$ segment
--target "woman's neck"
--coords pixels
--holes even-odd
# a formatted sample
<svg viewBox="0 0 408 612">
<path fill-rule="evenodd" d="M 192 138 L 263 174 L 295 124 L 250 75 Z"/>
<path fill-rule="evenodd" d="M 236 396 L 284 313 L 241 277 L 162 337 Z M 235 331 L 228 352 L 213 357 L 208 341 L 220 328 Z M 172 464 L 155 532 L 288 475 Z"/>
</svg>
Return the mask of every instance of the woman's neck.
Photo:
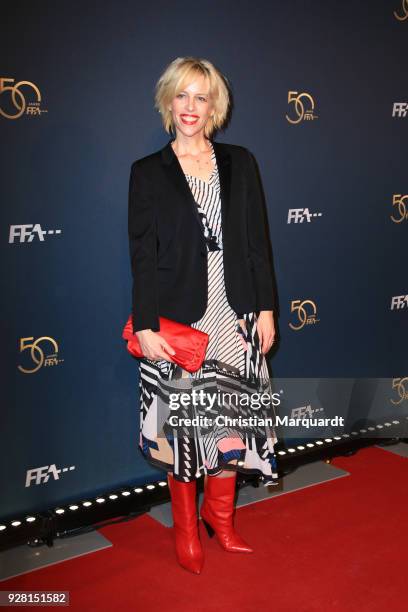
<svg viewBox="0 0 408 612">
<path fill-rule="evenodd" d="M 186 137 L 178 135 L 174 139 L 171 144 L 173 149 L 178 155 L 182 156 L 186 155 L 197 156 L 203 153 L 207 153 L 210 148 L 210 143 L 209 139 L 203 136 L 199 135 L 197 138 L 193 137 Z"/>
</svg>

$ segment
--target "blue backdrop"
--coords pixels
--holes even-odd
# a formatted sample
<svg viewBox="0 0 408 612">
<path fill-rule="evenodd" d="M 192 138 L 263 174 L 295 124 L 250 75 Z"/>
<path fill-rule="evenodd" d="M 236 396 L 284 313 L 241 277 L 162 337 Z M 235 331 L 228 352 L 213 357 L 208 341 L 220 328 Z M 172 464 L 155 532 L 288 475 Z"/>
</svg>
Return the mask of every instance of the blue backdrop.
<svg viewBox="0 0 408 612">
<path fill-rule="evenodd" d="M 209 1 L 195 12 L 187 1 L 111 2 L 16 2 L 2 15 L 0 105 L 2 193 L 3 381 L 0 451 L 1 517 L 42 509 L 130 483 L 146 482 L 162 475 L 143 460 L 138 449 L 138 381 L 136 361 L 127 353 L 120 333 L 131 308 L 131 281 L 127 237 L 127 192 L 131 162 L 162 147 L 169 139 L 152 104 L 155 83 L 167 64 L 177 56 L 193 55 L 210 59 L 231 81 L 235 107 L 229 127 L 215 139 L 248 147 L 258 160 L 267 203 L 279 302 L 279 345 L 270 362 L 275 377 L 336 378 L 382 377 L 391 379 L 375 409 L 386 417 L 395 409 L 406 413 L 408 383 L 407 344 L 408 277 L 406 273 L 408 181 L 406 166 L 408 127 L 406 65 L 408 30 L 407 6 L 400 0 L 371 2 L 234 0 Z M 350 388 L 342 396 L 330 395 L 350 402 Z M 307 393 L 295 406 L 309 403 Z"/>
</svg>

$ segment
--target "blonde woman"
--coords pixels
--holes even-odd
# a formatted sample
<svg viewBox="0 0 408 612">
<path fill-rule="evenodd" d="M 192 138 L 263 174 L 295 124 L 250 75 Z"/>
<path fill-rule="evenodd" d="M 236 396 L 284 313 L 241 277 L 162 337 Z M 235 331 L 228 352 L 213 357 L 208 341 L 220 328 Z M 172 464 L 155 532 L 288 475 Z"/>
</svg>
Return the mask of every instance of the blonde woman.
<svg viewBox="0 0 408 612">
<path fill-rule="evenodd" d="M 252 553 L 252 549 L 236 531 L 233 524 L 234 500 L 237 471 L 262 476 L 265 485 L 276 484 L 278 478 L 274 448 L 277 440 L 273 426 L 240 427 L 216 419 L 221 416 L 260 416 L 259 407 L 233 405 L 223 401 L 210 404 L 169 407 L 170 392 L 179 385 L 183 392 L 204 389 L 207 395 L 224 390 L 241 393 L 259 387 L 259 381 L 270 381 L 265 356 L 274 341 L 274 296 L 266 214 L 254 156 L 243 146 L 221 143 L 212 139 L 214 132 L 225 125 L 230 108 L 229 82 L 209 60 L 192 57 L 176 58 L 167 66 L 156 85 L 155 104 L 161 116 L 163 127 L 172 137 L 162 149 L 135 161 L 131 168 L 129 192 L 129 243 L 133 279 L 132 302 L 133 325 L 145 357 L 138 361 L 140 370 L 140 451 L 151 464 L 167 472 L 172 505 L 177 559 L 182 567 L 196 574 L 201 573 L 204 557 L 198 529 L 196 502 L 197 478 L 205 477 L 204 500 L 200 513 L 209 536 L 216 535 L 223 550 L 234 553 Z M 190 325 L 209 334 L 209 343 L 201 369 L 189 375 L 172 360 L 173 348 L 160 336 L 159 315 Z M 209 416 L 210 424 L 186 425 L 187 417 Z M 175 426 L 170 417 L 180 417 Z M 272 410 L 262 411 L 271 417 Z"/>
</svg>

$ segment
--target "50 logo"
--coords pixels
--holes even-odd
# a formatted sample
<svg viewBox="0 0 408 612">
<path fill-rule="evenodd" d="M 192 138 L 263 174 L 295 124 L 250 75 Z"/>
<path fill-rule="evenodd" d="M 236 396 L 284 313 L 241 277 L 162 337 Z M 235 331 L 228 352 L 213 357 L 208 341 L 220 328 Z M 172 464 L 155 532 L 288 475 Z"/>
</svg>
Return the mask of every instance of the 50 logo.
<svg viewBox="0 0 408 612">
<path fill-rule="evenodd" d="M 399 216 L 398 218 L 394 218 L 391 214 L 390 216 L 391 220 L 395 223 L 399 223 L 403 221 L 408 219 L 408 211 L 406 201 L 408 198 L 408 194 L 403 196 L 400 194 L 393 194 L 393 200 L 392 205 L 397 209 Z"/>
<path fill-rule="evenodd" d="M 39 89 L 34 83 L 27 81 L 20 81 L 12 85 L 5 85 L 8 83 L 13 84 L 16 79 L 4 78 L 0 78 L 0 114 L 7 119 L 19 119 L 25 112 L 29 115 L 36 115 L 40 116 L 42 112 L 48 112 L 40 108 L 41 98 L 41 94 Z M 22 87 L 29 87 L 33 91 L 36 98 L 35 102 L 27 103 L 25 96 L 20 89 Z M 15 112 L 8 113 L 4 108 L 11 99 L 10 111 L 15 109 Z M 9 100 L 6 99 L 8 95 Z"/>
<path fill-rule="evenodd" d="M 292 124 L 299 124 L 302 120 L 309 121 L 316 119 L 318 116 L 314 114 L 315 103 L 311 95 L 305 92 L 301 93 L 294 91 L 288 91 L 288 104 L 294 103 L 294 110 L 296 115 L 297 115 L 295 119 L 291 119 L 287 114 L 286 117 L 287 121 Z"/>
<path fill-rule="evenodd" d="M 405 386 L 407 384 L 408 386 L 408 376 L 403 378 L 397 378 L 393 379 L 392 384 L 392 388 L 396 390 L 399 399 L 395 401 L 391 398 L 390 401 L 395 405 L 397 405 L 408 399 L 408 392 Z"/>
<path fill-rule="evenodd" d="M 396 13 L 396 11 L 393 12 L 395 18 L 400 21 L 404 21 L 404 20 L 408 19 L 408 0 L 402 0 L 402 7 L 401 5 L 402 13 L 403 13 L 401 16 Z"/>
<path fill-rule="evenodd" d="M 302 301 L 300 300 L 292 300 L 291 305 L 291 312 L 297 312 L 299 324 L 295 325 L 289 321 L 289 327 L 293 330 L 297 331 L 301 329 L 306 325 L 311 325 L 315 324 L 320 320 L 316 318 L 317 309 L 316 304 L 311 300 L 307 299 Z"/>
<path fill-rule="evenodd" d="M 26 369 L 22 366 L 18 364 L 18 368 L 21 372 L 29 374 L 37 372 L 42 367 L 56 366 L 64 360 L 58 358 L 58 354 L 59 350 L 57 342 L 53 338 L 44 336 L 36 339 L 33 343 L 34 337 L 20 338 L 20 353 L 29 350 L 30 352 L 30 357 L 34 365 L 33 369 Z M 43 348 L 39 345 L 45 342 L 51 344 L 53 351 L 45 354 Z"/>
</svg>

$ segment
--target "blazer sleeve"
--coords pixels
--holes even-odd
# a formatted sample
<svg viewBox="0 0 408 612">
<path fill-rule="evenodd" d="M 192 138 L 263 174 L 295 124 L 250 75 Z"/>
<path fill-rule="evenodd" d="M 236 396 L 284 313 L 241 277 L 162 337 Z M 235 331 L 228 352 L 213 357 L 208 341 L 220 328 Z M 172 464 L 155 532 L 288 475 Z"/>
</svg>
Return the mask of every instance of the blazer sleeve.
<svg viewBox="0 0 408 612">
<path fill-rule="evenodd" d="M 247 148 L 248 160 L 248 194 L 247 208 L 248 246 L 250 258 L 253 265 L 253 273 L 256 290 L 256 294 L 257 310 L 273 310 L 275 306 L 275 300 L 273 284 L 273 270 L 271 260 L 269 242 L 268 240 L 267 213 L 264 206 L 264 201 L 260 179 L 255 158 L 253 154 Z"/>
<path fill-rule="evenodd" d="M 155 206 L 148 180 L 137 161 L 132 164 L 129 183 L 128 212 L 128 230 L 130 261 L 133 280 L 132 291 L 132 301 L 133 333 L 145 329 L 160 330 L 158 310 L 157 281 L 157 240 Z"/>
</svg>

